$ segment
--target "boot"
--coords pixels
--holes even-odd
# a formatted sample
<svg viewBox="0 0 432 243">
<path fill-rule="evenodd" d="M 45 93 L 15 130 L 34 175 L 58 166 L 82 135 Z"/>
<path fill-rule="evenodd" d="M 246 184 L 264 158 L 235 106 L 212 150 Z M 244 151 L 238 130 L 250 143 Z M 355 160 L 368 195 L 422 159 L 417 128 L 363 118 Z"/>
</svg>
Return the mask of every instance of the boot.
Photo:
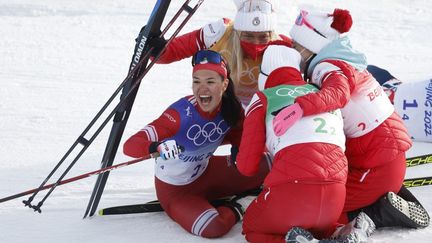
<svg viewBox="0 0 432 243">
<path fill-rule="evenodd" d="M 240 221 L 242 221 L 244 213 L 247 208 L 252 202 L 252 201 L 256 199 L 256 196 L 244 196 L 240 197 L 235 197 L 224 204 L 224 206 L 226 206 L 232 209 L 236 215 L 237 222 Z"/>
<path fill-rule="evenodd" d="M 314 237 L 310 232 L 302 228 L 298 227 L 294 227 L 286 234 L 285 239 L 286 243 L 361 243 L 358 239 L 356 234 L 354 233 L 344 239 L 327 239 L 319 240 L 315 238 Z"/>
<path fill-rule="evenodd" d="M 242 205 L 235 201 L 229 201 L 225 202 L 223 206 L 230 208 L 233 211 L 236 218 L 236 222 L 238 222 L 242 221 L 244 213 L 244 207 L 243 209 Z"/>
<path fill-rule="evenodd" d="M 285 237 L 285 239 L 286 243 L 307 243 L 312 242 L 316 243 L 320 241 L 316 239 L 315 239 L 312 234 L 308 231 L 302 228 L 298 227 L 293 227 L 287 233 Z"/>
<path fill-rule="evenodd" d="M 368 215 L 363 212 L 360 212 L 357 217 L 344 226 L 337 228 L 335 232 L 331 238 L 337 240 L 341 240 L 341 242 L 368 242 L 368 237 L 370 237 L 375 230 L 376 226 L 372 220 Z"/>
<path fill-rule="evenodd" d="M 405 200 L 401 197 L 394 193 L 390 192 L 387 195 L 388 200 L 393 207 L 398 210 L 401 214 L 401 221 L 405 223 L 408 227 L 415 228 L 424 228 L 428 226 L 430 221 L 430 218 L 427 212 L 420 203 L 416 202 L 408 201 Z"/>
<path fill-rule="evenodd" d="M 430 218 L 426 210 L 419 203 L 415 202 L 407 201 L 393 192 L 390 192 L 373 204 L 360 210 L 367 214 L 371 218 L 375 224 L 377 228 L 388 227 L 396 227 L 419 228 L 423 228 L 429 226 Z M 355 213 L 354 212 L 349 214 L 351 218 Z M 408 195 L 405 191 L 404 195 Z"/>
<path fill-rule="evenodd" d="M 298 227 L 294 227 L 286 234 L 285 239 L 287 243 L 368 243 L 368 237 L 375 231 L 375 226 L 372 220 L 364 213 L 360 213 L 355 219 L 348 224 L 341 227 L 336 230 L 331 239 L 325 239 L 319 240 L 315 238 L 310 232 L 302 228 Z"/>
</svg>

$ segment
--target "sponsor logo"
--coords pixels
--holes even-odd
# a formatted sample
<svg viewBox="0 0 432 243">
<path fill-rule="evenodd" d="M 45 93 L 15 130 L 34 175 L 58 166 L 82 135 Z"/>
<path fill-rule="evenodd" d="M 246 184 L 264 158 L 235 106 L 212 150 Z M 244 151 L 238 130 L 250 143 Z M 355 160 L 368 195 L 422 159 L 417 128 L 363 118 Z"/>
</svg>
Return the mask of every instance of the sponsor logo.
<svg viewBox="0 0 432 243">
<path fill-rule="evenodd" d="M 415 187 L 419 186 L 432 185 L 432 179 L 430 178 L 419 178 L 415 179 L 408 179 L 403 182 L 403 184 L 407 187 Z"/>
<path fill-rule="evenodd" d="M 369 101 L 371 101 L 371 102 L 376 98 L 382 95 L 383 91 L 384 90 L 380 87 L 375 88 L 372 92 L 371 92 L 366 95 L 369 97 Z"/>
<path fill-rule="evenodd" d="M 144 36 L 143 35 L 138 45 L 137 51 L 136 52 L 133 58 L 132 68 L 136 68 L 134 67 L 139 63 L 142 53 L 144 49 L 147 38 Z"/>
<path fill-rule="evenodd" d="M 407 166 L 408 167 L 419 165 L 425 164 L 432 163 L 432 156 L 427 156 L 429 157 L 422 158 L 418 158 L 408 159 L 406 160 Z"/>
<path fill-rule="evenodd" d="M 164 116 L 168 118 L 171 122 L 176 123 L 176 121 L 171 115 L 167 113 L 163 113 Z"/>
</svg>

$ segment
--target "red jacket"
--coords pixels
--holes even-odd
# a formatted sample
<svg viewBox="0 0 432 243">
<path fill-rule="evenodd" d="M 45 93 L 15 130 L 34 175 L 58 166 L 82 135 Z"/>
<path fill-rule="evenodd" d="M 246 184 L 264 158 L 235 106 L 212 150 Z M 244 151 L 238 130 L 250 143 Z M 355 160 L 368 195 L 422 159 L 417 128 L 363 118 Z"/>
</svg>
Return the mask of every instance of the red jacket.
<svg viewBox="0 0 432 243">
<path fill-rule="evenodd" d="M 400 117 L 395 112 L 388 118 L 371 132 L 356 138 L 347 138 L 346 147 L 346 153 L 350 166 L 361 168 L 370 168 L 381 165 L 393 160 L 397 155 L 406 151 L 412 146 L 412 142 L 404 125 Z M 321 78 L 322 83 L 320 92 L 312 93 L 296 98 L 296 102 L 300 105 L 304 112 L 304 116 L 315 114 L 324 111 L 328 111 L 344 107 L 348 102 L 354 89 L 361 84 L 362 80 L 372 77 L 367 71 L 360 72 L 346 62 L 334 60 L 325 60 L 341 69 L 340 70 L 330 71 Z"/>
</svg>

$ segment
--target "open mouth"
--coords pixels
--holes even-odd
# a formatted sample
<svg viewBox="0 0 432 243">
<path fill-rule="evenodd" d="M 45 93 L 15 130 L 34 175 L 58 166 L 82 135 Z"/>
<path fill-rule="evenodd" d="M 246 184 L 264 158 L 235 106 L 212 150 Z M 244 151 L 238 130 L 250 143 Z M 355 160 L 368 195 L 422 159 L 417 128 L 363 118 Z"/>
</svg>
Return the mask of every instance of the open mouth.
<svg viewBox="0 0 432 243">
<path fill-rule="evenodd" d="M 209 95 L 200 95 L 199 98 L 201 102 L 201 103 L 205 105 L 210 103 L 212 99 L 213 98 Z"/>
</svg>

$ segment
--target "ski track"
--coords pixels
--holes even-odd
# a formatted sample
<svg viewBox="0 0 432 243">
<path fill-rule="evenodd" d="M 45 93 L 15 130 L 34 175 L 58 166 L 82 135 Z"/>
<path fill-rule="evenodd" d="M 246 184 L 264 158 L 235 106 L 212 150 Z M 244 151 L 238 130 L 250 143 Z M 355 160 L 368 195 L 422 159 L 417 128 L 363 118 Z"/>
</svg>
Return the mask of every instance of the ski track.
<svg viewBox="0 0 432 243">
<path fill-rule="evenodd" d="M 147 20 L 156 0 L 144 1 L 96 0 L 92 1 L 18 0 L 11 1 L 0 0 L 0 159 L 0 197 L 4 197 L 37 187 L 51 170 L 126 76 L 134 46 L 134 39 Z M 163 213 L 98 217 L 81 220 L 95 181 L 93 177 L 58 187 L 44 204 L 40 215 L 23 206 L 21 202 L 25 197 L 0 204 L 0 242 L 171 242 L 210 242 L 187 233 Z M 283 1 L 279 17 L 279 32 L 286 34 L 297 13 L 297 6 L 313 6 L 330 10 L 335 7 L 348 8 L 353 15 L 354 24 L 350 35 L 354 46 L 367 54 L 370 63 L 388 68 L 395 76 L 405 81 L 431 78 L 432 48 L 430 41 L 432 34 L 431 1 L 422 0 L 346 1 L 337 0 L 323 1 Z M 190 59 L 170 65 L 156 65 L 142 83 L 122 141 L 154 119 L 170 104 L 179 98 L 190 93 Z M 153 186 L 153 161 L 149 160 L 138 164 L 112 171 L 100 204 L 99 208 L 150 201 L 156 198 Z M 234 18 L 234 5 L 231 0 L 210 1 L 206 0 L 181 33 L 193 30 L 221 17 Z M 372 242 L 430 242 L 432 228 L 418 230 L 392 229 L 380 230 L 371 237 Z M 107 127 L 66 177 L 67 178 L 98 169 L 109 131 Z M 429 186 L 411 189 L 428 210 L 432 212 L 432 192 Z M 241 225 L 237 224 L 227 235 L 211 242 L 246 242 L 241 233 Z M 432 175 L 432 164 L 407 169 L 407 178 Z M 415 143 L 408 156 L 431 153 L 432 145 L 427 143 Z M 172 16 L 182 1 L 172 1 L 167 17 Z M 121 154 L 121 147 L 115 162 L 120 163 L 131 159 Z M 70 161 L 66 161 L 60 170 L 64 170 Z M 36 197 L 34 204 L 43 198 Z"/>
</svg>

